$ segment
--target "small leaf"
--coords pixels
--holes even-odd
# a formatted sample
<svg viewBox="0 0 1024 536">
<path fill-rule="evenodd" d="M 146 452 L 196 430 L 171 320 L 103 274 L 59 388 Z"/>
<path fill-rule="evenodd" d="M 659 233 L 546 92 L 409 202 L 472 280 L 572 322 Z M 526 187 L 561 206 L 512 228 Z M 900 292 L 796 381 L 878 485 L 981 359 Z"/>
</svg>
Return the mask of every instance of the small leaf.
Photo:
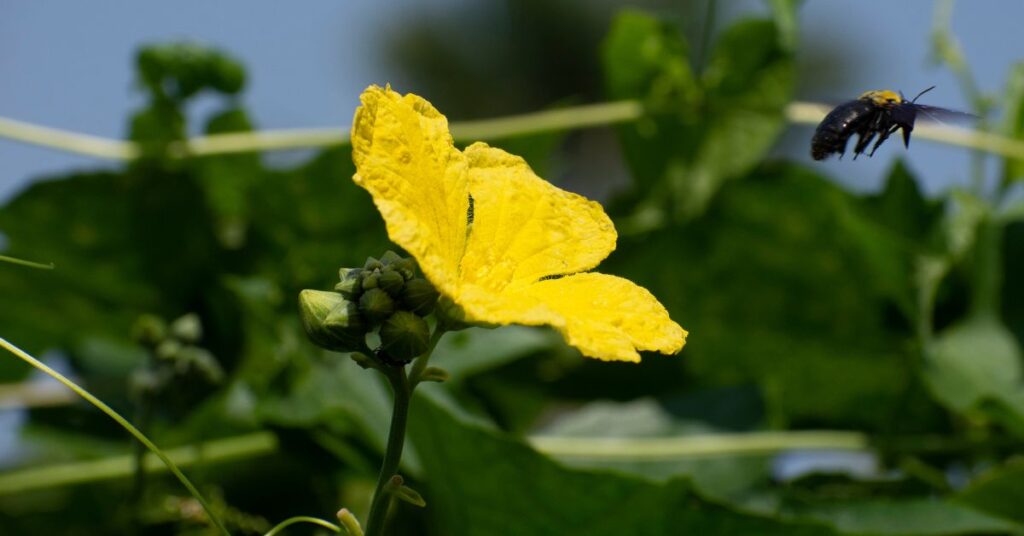
<svg viewBox="0 0 1024 536">
<path fill-rule="evenodd" d="M 1022 370 L 1021 353 L 1015 338 L 995 317 L 987 316 L 973 317 L 942 332 L 927 355 L 923 371 L 925 381 L 936 399 L 954 411 L 964 414 L 976 413 L 984 401 L 993 401 L 1003 405 L 1020 419 L 1024 419 L 1024 374 Z"/>
<path fill-rule="evenodd" d="M 418 492 L 406 485 L 402 485 L 393 490 L 392 492 L 397 499 L 419 507 L 425 507 L 427 503 Z"/>
</svg>

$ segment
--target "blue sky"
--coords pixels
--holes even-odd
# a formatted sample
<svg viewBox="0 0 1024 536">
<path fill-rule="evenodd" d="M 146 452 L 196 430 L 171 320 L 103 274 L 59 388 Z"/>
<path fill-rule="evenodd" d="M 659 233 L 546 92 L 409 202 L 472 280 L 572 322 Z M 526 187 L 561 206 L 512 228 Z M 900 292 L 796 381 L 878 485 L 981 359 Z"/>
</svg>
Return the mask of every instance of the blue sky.
<svg viewBox="0 0 1024 536">
<path fill-rule="evenodd" d="M 140 103 L 132 87 L 132 55 L 140 44 L 187 38 L 218 45 L 240 58 L 249 69 L 250 84 L 243 100 L 262 128 L 278 128 L 343 125 L 349 121 L 360 91 L 370 83 L 402 78 L 401 73 L 387 73 L 377 45 L 406 19 L 439 14 L 464 0 L 409 0 L 400 2 L 304 0 L 285 7 L 276 2 L 182 0 L 171 3 L 120 1 L 89 3 L 66 1 L 44 2 L 4 2 L 0 7 L 0 116 L 102 136 L 123 137 L 127 113 Z M 929 63 L 928 38 L 932 15 L 932 3 L 873 0 L 853 2 L 806 2 L 801 12 L 801 27 L 805 41 L 830 44 L 847 51 L 846 65 L 832 65 L 840 75 L 826 81 L 814 80 L 813 65 L 803 76 L 815 84 L 801 84 L 800 97 L 843 100 L 870 88 L 898 88 L 910 93 L 934 84 L 940 86 L 926 97 L 928 103 L 956 108 L 966 106 L 950 73 Z M 1009 65 L 1022 59 L 1024 48 L 1007 45 L 1019 41 L 1019 21 L 1024 20 L 1024 3 L 1014 0 L 959 3 L 953 25 L 983 90 L 1001 91 Z M 0 199 L 6 198 L 34 178 L 78 168 L 97 168 L 114 164 L 0 139 Z M 876 189 L 893 157 L 905 154 L 895 143 L 889 144 L 872 160 L 862 159 L 811 163 L 802 147 L 811 132 L 810 127 L 792 127 L 783 140 L 784 152 L 818 167 L 855 190 Z M 968 154 L 961 149 L 919 142 L 908 155 L 912 167 L 920 171 L 930 192 L 965 181 Z M 746 10 L 764 11 L 763 2 L 747 0 L 726 4 L 733 13 Z"/>
</svg>

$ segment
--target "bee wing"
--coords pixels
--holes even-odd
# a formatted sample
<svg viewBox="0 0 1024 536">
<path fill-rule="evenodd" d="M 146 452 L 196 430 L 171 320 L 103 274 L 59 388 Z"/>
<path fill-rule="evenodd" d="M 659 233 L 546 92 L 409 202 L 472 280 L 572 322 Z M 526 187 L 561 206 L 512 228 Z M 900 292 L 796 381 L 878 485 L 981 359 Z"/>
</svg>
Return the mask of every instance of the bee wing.
<svg viewBox="0 0 1024 536">
<path fill-rule="evenodd" d="M 943 123 L 948 122 L 965 122 L 980 119 L 977 115 L 965 112 L 952 110 L 944 108 L 926 105 L 913 104 L 915 111 L 919 114 L 919 118 L 928 121 Z"/>
</svg>

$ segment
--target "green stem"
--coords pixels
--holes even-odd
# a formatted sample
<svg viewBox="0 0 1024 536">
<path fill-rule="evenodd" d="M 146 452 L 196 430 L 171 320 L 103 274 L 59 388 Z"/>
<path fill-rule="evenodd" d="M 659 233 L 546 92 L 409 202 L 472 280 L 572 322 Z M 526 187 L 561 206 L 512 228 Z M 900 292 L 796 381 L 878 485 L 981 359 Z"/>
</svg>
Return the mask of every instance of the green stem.
<svg viewBox="0 0 1024 536">
<path fill-rule="evenodd" d="M 411 368 L 409 375 L 409 381 L 413 390 L 418 385 L 422 376 L 423 372 L 426 368 L 432 355 L 434 350 L 440 339 L 446 331 L 439 326 L 435 328 L 430 340 L 426 353 L 415 360 Z"/>
<path fill-rule="evenodd" d="M 334 524 L 321 519 L 308 516 L 296 516 L 283 521 L 266 533 L 265 536 L 274 536 L 280 533 L 281 531 L 289 526 L 300 523 L 305 523 L 317 525 L 337 533 L 341 533 L 341 528 Z"/>
<path fill-rule="evenodd" d="M 132 435 L 162 461 L 189 492 L 201 505 L 212 523 L 216 526 L 223 535 L 230 536 L 230 533 L 222 522 L 214 513 L 211 506 L 198 490 L 166 454 L 159 449 L 153 442 L 113 409 L 80 386 L 6 340 L 0 337 L 0 346 L 34 367 L 57 380 L 104 413 Z"/>
<path fill-rule="evenodd" d="M 643 105 L 635 99 L 615 102 L 592 104 L 485 120 L 454 122 L 450 124 L 456 141 L 490 140 L 546 132 L 603 126 L 634 121 L 643 116 Z M 222 154 L 341 146 L 349 143 L 347 127 L 335 128 L 273 130 L 203 136 L 188 139 L 183 146 L 170 147 L 169 153 L 179 155 L 204 156 Z M 104 139 L 37 126 L 0 117 L 0 138 L 7 138 L 78 154 L 113 160 L 129 161 L 138 158 L 140 152 L 133 142 Z M 1024 159 L 1024 141 L 975 130 L 954 127 L 921 125 L 914 130 L 915 139 L 924 139 L 946 144 L 971 148 L 1011 158 Z M 785 110 L 786 119 L 793 124 L 817 125 L 832 108 L 826 105 L 799 101 L 790 103 Z M 86 138 L 89 143 L 78 143 L 76 138 Z"/>
<path fill-rule="evenodd" d="M 383 461 L 372 501 L 365 532 L 366 536 L 379 536 L 383 534 L 385 518 L 391 502 L 391 494 L 385 489 L 391 478 L 397 474 L 404 445 L 406 426 L 412 390 L 404 368 L 389 367 L 383 370 L 392 388 L 394 396 L 394 404 L 388 440 Z"/>
<path fill-rule="evenodd" d="M 0 496 L 22 494 L 36 490 L 43 490 L 104 481 L 129 478 L 133 470 L 132 456 L 125 454 L 90 460 L 31 467 L 0 473 Z M 192 444 L 165 450 L 165 454 L 180 468 L 202 463 L 207 464 L 222 463 L 272 454 L 277 450 L 278 444 L 276 437 L 270 432 L 258 432 L 249 434 L 205 442 L 201 450 Z M 154 454 L 146 454 L 145 465 L 147 473 L 154 474 L 167 469 Z"/>
<path fill-rule="evenodd" d="M 44 264 L 2 255 L 0 255 L 0 262 L 4 262 L 33 268 L 50 270 L 55 268 L 54 263 Z"/>
</svg>

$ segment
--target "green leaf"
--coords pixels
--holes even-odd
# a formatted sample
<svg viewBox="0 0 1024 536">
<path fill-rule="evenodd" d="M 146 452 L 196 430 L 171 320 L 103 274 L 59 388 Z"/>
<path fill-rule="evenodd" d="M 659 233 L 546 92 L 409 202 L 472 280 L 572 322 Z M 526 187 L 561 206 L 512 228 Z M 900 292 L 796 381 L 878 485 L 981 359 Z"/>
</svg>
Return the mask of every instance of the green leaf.
<svg viewBox="0 0 1024 536">
<path fill-rule="evenodd" d="M 658 212 L 684 218 L 700 214 L 724 181 L 744 174 L 763 158 L 784 125 L 783 109 L 790 97 L 794 80 L 793 58 L 781 45 L 777 27 L 769 20 L 744 20 L 723 31 L 712 51 L 707 68 L 697 76 L 685 58 L 686 46 L 678 31 L 644 14 L 626 11 L 617 18 L 603 48 L 607 90 L 613 98 L 640 98 L 646 102 L 651 117 L 619 128 L 626 157 L 636 177 L 638 197 L 646 203 L 637 216 L 655 224 L 664 219 Z"/>
<path fill-rule="evenodd" d="M 1020 509 L 1024 501 L 1024 458 L 1014 458 L 1002 465 L 991 469 L 975 479 L 964 489 L 957 494 L 956 500 L 977 510 L 996 516 L 1015 521 L 1019 523 L 1024 523 L 1024 510 Z"/>
<path fill-rule="evenodd" d="M 450 381 L 457 382 L 468 376 L 503 365 L 520 358 L 540 352 L 560 343 L 560 338 L 549 330 L 517 326 L 507 326 L 494 329 L 473 328 L 446 334 L 439 344 L 430 363 L 448 372 Z"/>
<path fill-rule="evenodd" d="M 79 174 L 35 184 L 8 202 L 0 212 L 0 229 L 8 238 L 11 252 L 21 257 L 36 256 L 51 259 L 59 268 L 53 271 L 9 270 L 0 281 L 0 292 L 6 304 L 0 310 L 0 321 L 5 327 L 5 334 L 34 353 L 47 348 L 61 348 L 76 358 L 77 350 L 86 340 L 104 340 L 112 344 L 130 345 L 130 329 L 136 317 L 146 312 L 176 317 L 211 295 L 208 286 L 217 279 L 209 275 L 221 269 L 218 249 L 213 241 L 203 206 L 202 195 L 190 177 L 174 174 L 155 174 L 142 177 L 129 172 L 122 174 Z"/>
<path fill-rule="evenodd" d="M 198 177 L 198 182 L 205 192 L 207 203 L 214 215 L 217 235 L 221 244 L 228 249 L 240 249 L 246 241 L 251 210 L 250 205 L 250 187 L 264 179 L 264 171 L 258 153 L 240 153 L 211 156 L 198 159 L 194 163 Z M 244 109 L 231 108 L 214 115 L 209 121 L 206 128 L 206 134 L 217 134 L 247 132 L 254 128 Z"/>
<path fill-rule="evenodd" d="M 427 486 L 429 507 L 440 524 L 439 533 L 454 535 L 557 535 L 618 536 L 624 534 L 660 535 L 697 534 L 832 534 L 826 527 L 804 522 L 785 522 L 736 511 L 703 498 L 685 480 L 677 479 L 661 484 L 614 473 L 569 469 L 539 454 L 520 442 L 489 429 L 459 419 L 443 410 L 427 396 L 419 396 L 413 402 L 410 433 L 422 457 Z"/>
<path fill-rule="evenodd" d="M 769 0 L 769 2 L 775 22 L 779 29 L 780 37 L 784 47 L 788 50 L 795 50 L 798 42 L 799 32 L 799 22 L 797 18 L 797 12 L 803 0 Z"/>
<path fill-rule="evenodd" d="M 942 202 L 925 200 L 917 186 L 917 181 L 903 163 L 898 161 L 890 172 L 884 190 L 878 194 L 868 196 L 856 204 L 842 204 L 837 212 L 848 236 L 862 251 L 864 260 L 872 270 L 872 275 L 865 281 L 880 293 L 892 299 L 909 321 L 917 321 L 920 313 L 914 288 L 920 257 L 940 248 L 935 244 L 938 225 L 942 220 Z"/>
<path fill-rule="evenodd" d="M 235 94 L 241 91 L 245 82 L 245 71 L 241 64 L 222 51 L 194 43 L 180 42 L 142 47 L 136 58 L 136 66 L 141 85 L 157 100 L 168 99 L 179 101 L 188 99 L 206 88 L 225 94 Z"/>
<path fill-rule="evenodd" d="M 1013 336 L 998 319 L 987 315 L 971 317 L 962 323 L 950 327 L 938 335 L 933 347 L 927 353 L 922 375 L 936 399 L 954 411 L 964 414 L 970 414 L 979 410 L 983 402 L 994 401 L 1003 405 L 1020 419 L 1024 419 L 1024 372 L 1021 361 L 1021 351 Z"/>
<path fill-rule="evenodd" d="M 1018 532 L 1021 527 L 1009 522 L 951 502 L 931 499 L 911 499 L 907 500 L 870 500 L 827 503 L 823 502 L 808 506 L 788 508 L 789 515 L 831 524 L 842 534 L 871 535 L 900 535 L 929 536 Z"/>
<path fill-rule="evenodd" d="M 747 179 L 726 184 L 705 215 L 689 223 L 639 235 L 622 237 L 614 255 L 601 266 L 602 271 L 626 277 L 651 290 L 667 307 L 672 317 L 693 334 L 677 361 L 697 386 L 714 387 L 757 384 L 764 395 L 771 426 L 803 422 L 877 429 L 897 424 L 912 427 L 924 426 L 935 410 L 927 397 L 913 394 L 914 372 L 910 366 L 908 341 L 914 332 L 908 322 L 890 322 L 891 298 L 879 290 L 877 268 L 864 256 L 863 237 L 853 236 L 846 216 L 858 211 L 859 200 L 819 176 L 795 166 L 764 167 Z"/>
<path fill-rule="evenodd" d="M 769 475 L 769 456 L 754 455 L 663 458 L 650 459 L 621 457 L 608 458 L 567 456 L 558 457 L 559 461 L 573 467 L 610 469 L 643 477 L 656 481 L 665 481 L 681 476 L 688 477 L 700 491 L 714 497 L 726 498 L 752 488 L 755 484 L 767 482 Z M 640 438 L 676 437 L 720 431 L 699 421 L 683 420 L 670 414 L 662 405 L 652 399 L 639 399 L 625 403 L 592 402 L 574 411 L 557 417 L 534 434 L 541 437 Z"/>
</svg>

